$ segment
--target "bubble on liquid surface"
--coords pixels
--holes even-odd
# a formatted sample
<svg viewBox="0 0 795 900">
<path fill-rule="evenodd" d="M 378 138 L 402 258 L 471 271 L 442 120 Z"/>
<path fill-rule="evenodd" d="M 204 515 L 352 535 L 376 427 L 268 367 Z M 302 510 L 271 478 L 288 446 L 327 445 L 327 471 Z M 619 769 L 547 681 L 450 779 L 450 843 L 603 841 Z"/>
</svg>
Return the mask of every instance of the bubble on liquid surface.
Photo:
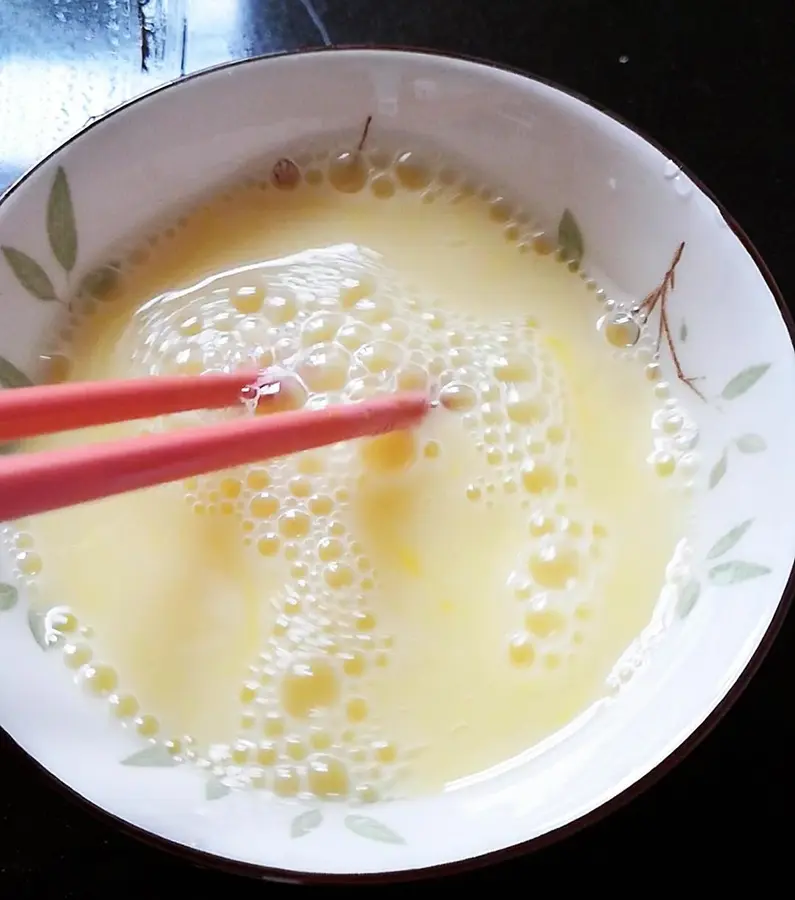
<svg viewBox="0 0 795 900">
<path fill-rule="evenodd" d="M 523 510 L 527 546 L 516 563 L 519 578 L 510 589 L 517 614 L 503 638 L 503 659 L 516 679 L 564 669 L 573 645 L 587 642 L 595 611 L 580 596 L 598 562 L 592 548 L 605 542 L 586 517 L 561 512 L 580 474 L 572 459 L 564 387 L 554 358 L 545 347 L 542 328 L 525 317 L 512 322 L 477 323 L 470 317 L 439 308 L 420 286 L 405 286 L 370 250 L 342 244 L 230 273 L 177 298 L 167 295 L 136 314 L 151 343 L 136 348 L 136 366 L 150 374 L 195 373 L 253 366 L 263 373 L 243 401 L 257 415 L 361 400 L 395 390 L 423 390 L 439 402 L 438 415 L 488 462 L 487 475 L 463 476 L 458 490 L 484 514 L 505 502 Z M 221 515 L 240 532 L 257 564 L 284 573 L 284 584 L 271 601 L 276 609 L 268 642 L 239 693 L 241 734 L 222 762 L 245 771 L 252 784 L 282 797 L 355 798 L 369 802 L 382 796 L 390 769 L 404 758 L 389 734 L 381 734 L 368 686 L 394 664 L 387 617 L 372 612 L 384 576 L 359 545 L 352 512 L 359 490 L 455 465 L 455 449 L 430 423 L 428 431 L 401 431 L 184 482 L 188 502 L 204 522 Z M 484 213 L 501 239 L 547 254 L 553 248 L 527 231 L 527 219 L 504 198 L 448 171 L 443 179 L 422 156 L 411 150 L 379 159 L 353 146 L 331 154 L 280 159 L 268 175 L 271 197 L 330 189 L 355 196 L 345 203 L 377 202 L 408 192 L 416 201 L 482 197 Z M 82 634 L 64 632 L 63 658 L 91 693 L 105 697 L 115 716 L 148 740 L 158 740 L 162 725 L 122 689 L 113 669 L 97 662 Z M 599 326 L 608 345 L 625 350 L 639 342 L 639 323 L 613 304 Z M 673 442 L 691 433 L 677 410 L 668 410 L 658 433 Z M 642 362 L 647 377 L 663 402 L 671 390 L 660 378 L 658 362 Z M 406 572 L 421 572 L 422 560 L 408 551 L 399 553 Z M 668 448 L 651 457 L 658 474 L 667 478 Z M 35 567 L 36 547 L 19 546 L 18 554 L 29 554 L 27 568 Z M 171 740 L 169 751 L 176 755 L 187 746 Z M 198 417 L 213 420 L 220 415 L 210 410 Z M 690 470 L 681 460 L 672 474 Z"/>
<path fill-rule="evenodd" d="M 534 580 L 540 587 L 555 590 L 562 590 L 570 586 L 579 576 L 582 565 L 580 553 L 575 546 L 563 539 L 553 539 L 539 550 L 531 555 L 529 566 L 529 571 Z"/>
<path fill-rule="evenodd" d="M 524 632 L 520 632 L 512 637 L 509 644 L 509 658 L 511 663 L 515 666 L 523 668 L 531 666 L 535 660 L 536 652 L 531 637 Z"/>
<path fill-rule="evenodd" d="M 356 151 L 344 151 L 337 154 L 331 161 L 329 165 L 329 182 L 335 189 L 344 193 L 356 193 L 362 190 L 367 183 L 369 175 L 368 166 L 362 154 Z"/>
<path fill-rule="evenodd" d="M 439 400 L 442 406 L 446 409 L 457 412 L 465 412 L 471 410 L 476 405 L 477 399 L 477 394 L 474 388 L 464 383 L 456 382 L 451 382 L 442 389 L 439 396 Z"/>
<path fill-rule="evenodd" d="M 615 310 L 605 315 L 599 320 L 598 327 L 604 336 L 607 343 L 616 348 L 627 348 L 634 347 L 639 341 L 641 334 L 641 328 L 639 324 L 630 313 L 620 310 Z"/>
<path fill-rule="evenodd" d="M 315 796 L 323 798 L 342 798 L 347 796 L 350 790 L 350 780 L 347 768 L 343 762 L 333 756 L 320 754 L 310 760 L 308 771 L 308 788 Z"/>
</svg>

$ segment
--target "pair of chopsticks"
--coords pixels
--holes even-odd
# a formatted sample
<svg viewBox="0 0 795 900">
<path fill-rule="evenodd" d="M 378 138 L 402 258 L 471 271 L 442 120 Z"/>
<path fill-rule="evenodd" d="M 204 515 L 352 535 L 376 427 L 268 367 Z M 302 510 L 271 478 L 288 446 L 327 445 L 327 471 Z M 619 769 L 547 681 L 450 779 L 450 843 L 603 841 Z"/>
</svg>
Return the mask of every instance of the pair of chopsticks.
<svg viewBox="0 0 795 900">
<path fill-rule="evenodd" d="M 427 397 L 416 393 L 399 393 L 353 404 L 332 406 L 324 409 L 281 412 L 159 434 L 27 454 L 12 455 L 0 460 L 0 521 L 8 521 L 164 483 L 349 440 L 410 427 L 420 421 L 430 407 Z M 156 377 L 124 381 L 78 383 L 20 388 L 0 392 L 0 443 L 65 431 L 198 409 L 218 409 L 240 404 L 243 389 L 257 384 L 257 374 L 247 373 L 216 373 L 199 376 Z M 258 402 L 267 404 L 267 395 Z"/>
</svg>

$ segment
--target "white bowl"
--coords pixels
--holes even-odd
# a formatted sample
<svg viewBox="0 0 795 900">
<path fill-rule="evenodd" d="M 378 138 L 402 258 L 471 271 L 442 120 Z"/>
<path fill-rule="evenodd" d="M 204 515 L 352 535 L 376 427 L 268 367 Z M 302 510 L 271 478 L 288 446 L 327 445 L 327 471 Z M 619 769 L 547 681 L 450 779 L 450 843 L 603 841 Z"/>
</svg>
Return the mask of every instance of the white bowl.
<svg viewBox="0 0 795 900">
<path fill-rule="evenodd" d="M 697 376 L 708 403 L 676 385 L 700 421 L 704 480 L 692 534 L 698 581 L 664 597 L 641 651 L 626 657 L 626 673 L 638 669 L 615 698 L 596 707 L 584 723 L 517 769 L 467 788 L 422 799 L 360 807 L 303 805 L 246 792 L 207 790 L 205 775 L 187 765 L 122 765 L 143 744 L 110 722 L 105 703 L 85 699 L 66 674 L 57 649 L 42 649 L 43 619 L 29 612 L 25 585 L 0 590 L 0 696 L 0 724 L 46 770 L 96 807 L 149 834 L 232 863 L 251 864 L 287 878 L 410 872 L 485 856 L 571 828 L 633 786 L 704 733 L 750 670 L 782 617 L 795 554 L 795 478 L 790 460 L 795 438 L 795 363 L 790 322 L 770 277 L 746 241 L 712 199 L 665 154 L 625 125 L 561 90 L 495 66 L 422 53 L 355 49 L 301 53 L 224 65 L 143 96 L 92 123 L 13 186 L 0 203 L 0 244 L 28 255 L 0 254 L 0 380 L 12 387 L 27 373 L 35 381 L 38 350 L 62 309 L 50 299 L 89 274 L 115 249 L 205 191 L 256 162 L 268 167 L 284 150 L 325 133 L 353 137 L 371 114 L 374 128 L 451 149 L 528 205 L 554 234 L 564 214 L 562 239 L 570 245 L 577 227 L 584 243 L 583 265 L 614 297 L 639 299 L 660 282 L 680 241 L 687 242 L 669 307 L 682 364 Z M 76 219 L 77 247 L 69 230 L 69 199 Z"/>
</svg>

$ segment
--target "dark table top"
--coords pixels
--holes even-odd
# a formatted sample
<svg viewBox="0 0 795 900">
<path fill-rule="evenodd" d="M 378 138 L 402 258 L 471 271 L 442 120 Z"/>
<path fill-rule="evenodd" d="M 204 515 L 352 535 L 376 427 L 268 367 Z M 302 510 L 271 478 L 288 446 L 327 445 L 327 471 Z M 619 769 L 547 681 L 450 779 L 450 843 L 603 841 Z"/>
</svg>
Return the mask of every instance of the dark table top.
<svg viewBox="0 0 795 900">
<path fill-rule="evenodd" d="M 0 0 L 0 190 L 91 117 L 139 92 L 194 70 L 233 58 L 327 43 L 419 46 L 487 58 L 530 71 L 579 92 L 636 124 L 701 177 L 743 226 L 768 263 L 786 298 L 794 294 L 792 210 L 795 206 L 794 148 L 790 125 L 795 97 L 795 7 L 787 0 L 603 0 Z M 795 674 L 795 622 L 792 614 L 755 679 L 718 728 L 674 771 L 608 819 L 552 847 L 477 873 L 452 877 L 447 886 L 515 890 L 528 895 L 589 878 L 588 888 L 612 884 L 616 891 L 646 891 L 649 885 L 677 887 L 754 877 L 763 894 L 789 871 L 786 834 L 792 834 L 790 808 L 795 792 L 791 744 Z M 190 897 L 193 890 L 234 890 L 237 898 L 263 891 L 258 883 L 198 869 L 121 833 L 64 797 L 0 731 L 0 896 L 11 898 L 112 898 L 118 890 L 133 895 Z M 290 891 L 290 886 L 272 885 L 266 891 Z"/>
</svg>

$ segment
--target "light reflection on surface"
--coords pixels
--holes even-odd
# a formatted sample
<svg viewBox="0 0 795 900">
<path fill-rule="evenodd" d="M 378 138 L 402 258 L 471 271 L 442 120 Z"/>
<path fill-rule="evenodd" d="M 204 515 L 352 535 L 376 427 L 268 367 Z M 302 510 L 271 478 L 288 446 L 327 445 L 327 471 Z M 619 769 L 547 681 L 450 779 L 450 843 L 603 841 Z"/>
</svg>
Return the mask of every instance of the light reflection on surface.
<svg viewBox="0 0 795 900">
<path fill-rule="evenodd" d="M 192 71 L 233 59 L 324 42 L 323 3 L 307 0 L 143 0 L 69 0 L 0 0 L 0 191 L 89 120 L 136 95 Z"/>
</svg>

